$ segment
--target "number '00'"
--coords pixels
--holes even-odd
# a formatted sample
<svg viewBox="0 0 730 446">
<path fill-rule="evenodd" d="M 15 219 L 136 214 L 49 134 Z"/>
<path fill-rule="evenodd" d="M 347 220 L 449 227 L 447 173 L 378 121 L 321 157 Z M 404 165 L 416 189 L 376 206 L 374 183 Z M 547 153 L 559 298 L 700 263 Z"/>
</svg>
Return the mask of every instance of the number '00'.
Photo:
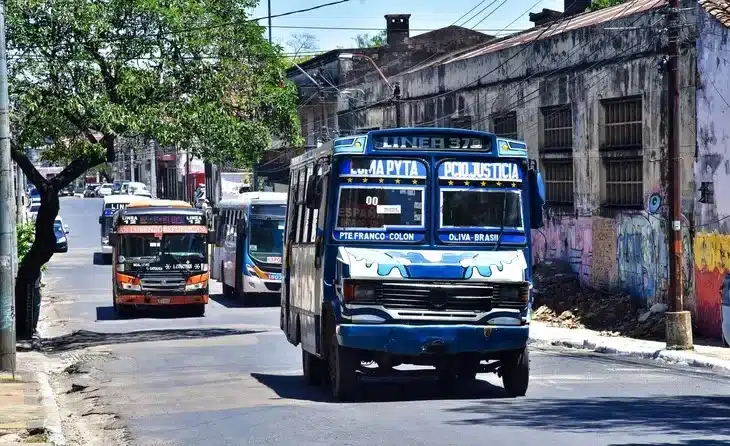
<svg viewBox="0 0 730 446">
<path fill-rule="evenodd" d="M 366 205 L 370 205 L 377 206 L 379 201 L 379 200 L 377 196 L 367 196 L 365 200 Z"/>
</svg>

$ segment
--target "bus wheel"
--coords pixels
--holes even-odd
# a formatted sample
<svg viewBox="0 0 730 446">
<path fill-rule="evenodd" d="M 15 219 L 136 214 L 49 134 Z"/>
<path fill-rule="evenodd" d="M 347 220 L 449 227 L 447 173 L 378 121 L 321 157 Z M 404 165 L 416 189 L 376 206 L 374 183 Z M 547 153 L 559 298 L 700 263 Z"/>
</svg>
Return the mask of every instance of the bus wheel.
<svg viewBox="0 0 730 446">
<path fill-rule="evenodd" d="M 524 348 L 512 354 L 503 360 L 503 364 L 501 370 L 503 385 L 506 392 L 509 397 L 517 397 L 525 395 L 529 384 L 529 353 L 526 345 Z"/>
<path fill-rule="evenodd" d="M 206 309 L 206 305 L 204 304 L 191 304 L 190 307 L 190 313 L 191 313 L 193 317 L 204 317 Z"/>
<path fill-rule="evenodd" d="M 302 359 L 303 375 L 307 384 L 314 386 L 322 384 L 322 375 L 323 361 L 316 356 L 308 352 L 302 348 Z"/>
<path fill-rule="evenodd" d="M 336 334 L 333 332 L 330 342 L 329 365 L 330 384 L 332 395 L 337 401 L 347 401 L 354 399 L 357 383 L 357 366 L 359 362 L 353 350 L 339 345 Z"/>
</svg>

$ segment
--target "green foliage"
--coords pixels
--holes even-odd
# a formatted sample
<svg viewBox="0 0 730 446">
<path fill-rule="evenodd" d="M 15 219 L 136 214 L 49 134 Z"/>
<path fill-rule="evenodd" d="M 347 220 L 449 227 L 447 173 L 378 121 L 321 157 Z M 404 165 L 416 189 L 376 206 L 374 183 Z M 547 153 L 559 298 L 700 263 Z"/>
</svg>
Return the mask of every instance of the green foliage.
<svg viewBox="0 0 730 446">
<path fill-rule="evenodd" d="M 116 138 L 142 135 L 156 140 L 163 145 L 177 145 L 206 160 L 244 166 L 255 162 L 276 136 L 292 145 L 300 143 L 299 120 L 296 109 L 297 93 L 285 76 L 286 61 L 279 47 L 270 45 L 263 36 L 263 28 L 247 19 L 247 12 L 257 4 L 257 0 L 9 0 L 5 2 L 6 14 L 14 147 L 47 147 L 44 158 L 67 161 L 82 157 L 92 160 L 94 165 L 106 160 L 106 149 Z"/>
<path fill-rule="evenodd" d="M 17 247 L 18 261 L 21 262 L 30 249 L 35 238 L 35 224 L 32 222 L 26 222 L 16 226 L 17 242 Z"/>
<path fill-rule="evenodd" d="M 382 46 L 386 44 L 387 34 L 385 30 L 371 36 L 368 34 L 361 34 L 357 35 L 354 39 L 356 42 L 358 48 L 369 48 Z"/>
<path fill-rule="evenodd" d="M 35 222 L 29 221 L 18 225 L 16 225 L 17 247 L 18 262 L 21 263 L 26 255 L 29 251 L 35 239 Z M 42 272 L 46 270 L 46 267 L 44 264 L 41 268 Z"/>
<path fill-rule="evenodd" d="M 591 5 L 586 8 L 586 12 L 597 11 L 609 7 L 619 5 L 625 2 L 627 0 L 592 0 Z"/>
</svg>

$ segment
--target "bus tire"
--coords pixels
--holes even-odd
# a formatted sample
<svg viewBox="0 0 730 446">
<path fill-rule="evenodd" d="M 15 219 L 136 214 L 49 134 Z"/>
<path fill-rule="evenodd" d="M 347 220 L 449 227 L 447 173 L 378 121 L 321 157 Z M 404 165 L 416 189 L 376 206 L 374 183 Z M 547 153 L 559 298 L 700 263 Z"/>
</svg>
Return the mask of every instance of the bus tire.
<svg viewBox="0 0 730 446">
<path fill-rule="evenodd" d="M 357 379 L 357 368 L 359 362 L 355 353 L 352 349 L 345 347 L 339 345 L 334 329 L 331 335 L 329 356 L 328 360 L 329 364 L 329 378 L 330 386 L 333 398 L 337 401 L 350 401 L 354 399 L 356 393 Z"/>
<path fill-rule="evenodd" d="M 501 371 L 503 384 L 506 394 L 511 398 L 525 396 L 529 383 L 529 373 L 530 369 L 529 362 L 529 353 L 526 345 L 524 348 L 515 352 L 502 360 L 502 364 Z"/>
<path fill-rule="evenodd" d="M 308 352 L 302 347 L 302 362 L 303 374 L 306 384 L 312 386 L 316 386 L 322 384 L 322 375 L 323 361 L 316 356 Z"/>
<path fill-rule="evenodd" d="M 113 259 L 112 258 L 112 254 L 103 254 L 102 256 L 102 260 L 103 264 L 111 264 Z"/>
<path fill-rule="evenodd" d="M 206 304 L 191 304 L 190 307 L 190 312 L 193 316 L 194 317 L 203 317 L 205 316 L 206 308 Z"/>
</svg>

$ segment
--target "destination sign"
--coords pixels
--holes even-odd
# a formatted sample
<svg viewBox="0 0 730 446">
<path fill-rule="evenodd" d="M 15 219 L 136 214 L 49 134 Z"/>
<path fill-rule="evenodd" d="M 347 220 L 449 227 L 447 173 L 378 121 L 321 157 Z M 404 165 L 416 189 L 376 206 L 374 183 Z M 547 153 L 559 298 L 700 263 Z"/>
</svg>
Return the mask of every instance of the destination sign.
<svg viewBox="0 0 730 446">
<path fill-rule="evenodd" d="M 438 174 L 440 179 L 465 180 L 463 179 L 474 180 L 515 182 L 522 182 L 522 172 L 517 164 L 513 163 L 497 162 L 493 163 L 481 162 L 447 161 L 440 164 Z"/>
<path fill-rule="evenodd" d="M 339 241 L 368 242 L 409 242 L 407 243 L 421 242 L 425 239 L 425 235 L 422 233 L 399 231 L 380 232 L 358 231 L 334 231 L 334 238 Z"/>
<path fill-rule="evenodd" d="M 495 243 L 499 241 L 499 233 L 469 232 L 440 232 L 438 236 L 439 240 L 443 243 Z M 526 239 L 525 235 L 517 234 L 502 234 L 502 243 L 507 244 L 522 244 L 526 243 Z"/>
<path fill-rule="evenodd" d="M 126 203 L 108 203 L 105 205 L 104 212 L 104 216 L 109 216 L 113 215 L 115 211 L 120 209 L 124 209 L 126 208 L 128 204 Z"/>
<path fill-rule="evenodd" d="M 202 216 L 198 215 L 176 215 L 154 214 L 149 214 L 147 215 L 126 215 L 122 217 L 123 224 L 130 225 L 201 225 L 205 224 Z"/>
<path fill-rule="evenodd" d="M 491 150 L 491 139 L 487 138 L 440 136 L 385 136 L 372 138 L 375 149 L 399 149 L 440 150 L 464 150 L 487 151 Z"/>
<path fill-rule="evenodd" d="M 373 177 L 395 177 L 422 178 L 426 177 L 426 165 L 420 161 L 415 160 L 393 159 L 378 159 L 354 158 L 345 160 L 340 165 L 340 176 Z"/>
</svg>

